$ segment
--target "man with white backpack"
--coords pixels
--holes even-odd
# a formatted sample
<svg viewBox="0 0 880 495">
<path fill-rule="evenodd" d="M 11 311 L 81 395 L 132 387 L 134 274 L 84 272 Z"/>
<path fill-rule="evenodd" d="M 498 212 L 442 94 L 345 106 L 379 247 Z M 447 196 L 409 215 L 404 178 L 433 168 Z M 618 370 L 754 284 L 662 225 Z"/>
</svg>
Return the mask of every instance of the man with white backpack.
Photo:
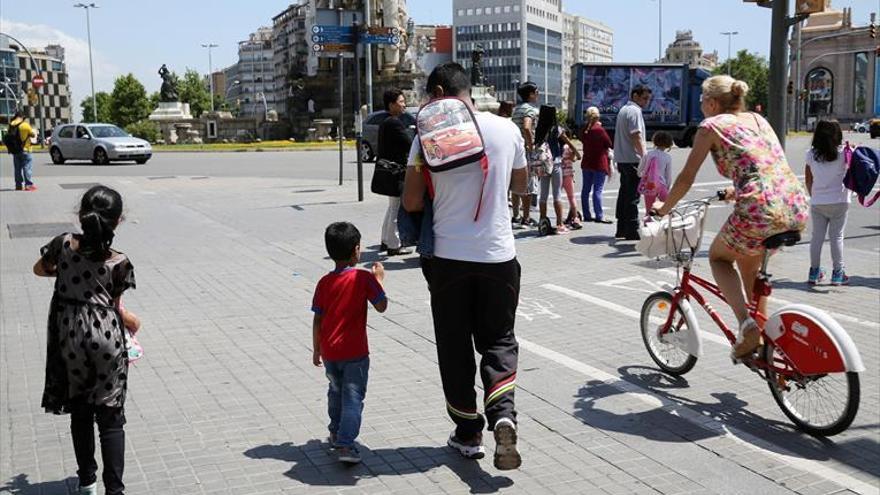
<svg viewBox="0 0 880 495">
<path fill-rule="evenodd" d="M 522 462 L 517 447 L 516 413 L 513 401 L 519 348 L 513 330 L 520 289 L 520 266 L 517 260 L 507 200 L 508 190 L 524 194 L 527 180 L 525 148 L 520 130 L 509 120 L 489 113 L 474 112 L 470 94 L 470 79 L 460 64 L 449 62 L 436 67 L 428 78 L 426 90 L 433 99 L 420 110 L 418 120 L 419 136 L 414 140 L 408 163 L 402 200 L 405 210 L 412 212 L 423 210 L 425 191 L 432 198 L 434 251 L 427 277 L 429 286 L 440 372 L 448 413 L 456 426 L 447 443 L 469 459 L 483 458 L 482 430 L 486 422 L 476 403 L 474 348 L 481 356 L 479 368 L 484 390 L 484 412 L 496 441 L 494 464 L 499 469 L 517 469 Z"/>
</svg>

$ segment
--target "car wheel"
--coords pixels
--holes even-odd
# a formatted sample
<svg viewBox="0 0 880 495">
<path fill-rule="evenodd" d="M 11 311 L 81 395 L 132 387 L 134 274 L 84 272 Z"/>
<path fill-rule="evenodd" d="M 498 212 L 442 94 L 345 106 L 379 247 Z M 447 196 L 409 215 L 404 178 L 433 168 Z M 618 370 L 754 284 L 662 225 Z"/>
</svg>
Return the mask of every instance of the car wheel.
<svg viewBox="0 0 880 495">
<path fill-rule="evenodd" d="M 141 165 L 146 163 L 149 160 L 147 159 L 138 159 L 134 161 L 136 162 L 136 163 Z"/>
<path fill-rule="evenodd" d="M 372 161 L 375 157 L 375 155 L 370 144 L 367 141 L 363 140 L 360 147 L 361 159 L 364 162 L 368 162 Z"/>
<path fill-rule="evenodd" d="M 105 150 L 99 147 L 95 149 L 92 162 L 98 165 L 104 165 L 109 164 L 109 158 Z"/>
<path fill-rule="evenodd" d="M 50 151 L 51 158 L 53 163 L 57 165 L 65 164 L 65 159 L 62 154 L 58 147 L 52 147 Z"/>
</svg>

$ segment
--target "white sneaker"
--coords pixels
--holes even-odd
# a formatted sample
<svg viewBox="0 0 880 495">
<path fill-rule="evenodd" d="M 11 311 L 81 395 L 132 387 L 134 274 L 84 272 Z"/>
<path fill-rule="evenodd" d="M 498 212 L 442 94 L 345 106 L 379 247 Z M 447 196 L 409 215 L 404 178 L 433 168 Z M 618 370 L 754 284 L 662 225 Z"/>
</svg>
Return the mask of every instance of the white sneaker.
<svg viewBox="0 0 880 495">
<path fill-rule="evenodd" d="M 496 443 L 496 448 L 494 456 L 494 464 L 497 469 L 502 470 L 508 470 L 517 469 L 521 464 L 522 460 L 517 448 L 517 433 L 516 426 L 510 418 L 500 418 L 495 424 L 493 430 Z"/>
<path fill-rule="evenodd" d="M 82 495 L 97 495 L 98 491 L 97 490 L 97 483 L 95 482 L 90 485 L 86 486 L 81 486 L 79 489 L 79 494 Z"/>
<path fill-rule="evenodd" d="M 485 455 L 485 448 L 482 443 L 482 433 L 478 433 L 469 441 L 464 441 L 458 438 L 453 431 L 448 440 L 447 445 L 459 451 L 462 456 L 469 459 L 482 459 Z"/>
</svg>

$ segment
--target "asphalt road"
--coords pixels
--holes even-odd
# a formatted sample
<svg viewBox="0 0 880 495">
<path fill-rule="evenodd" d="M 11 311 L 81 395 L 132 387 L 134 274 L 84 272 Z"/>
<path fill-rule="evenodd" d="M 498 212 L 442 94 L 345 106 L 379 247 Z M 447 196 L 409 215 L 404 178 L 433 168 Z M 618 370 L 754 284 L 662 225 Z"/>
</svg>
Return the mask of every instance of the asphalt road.
<svg viewBox="0 0 880 495">
<path fill-rule="evenodd" d="M 53 165 L 47 154 L 35 154 L 35 176 L 37 183 L 41 176 L 124 176 L 156 177 L 179 176 L 241 177 L 264 178 L 269 177 L 326 180 L 337 180 L 339 175 L 339 154 L 335 151 L 302 151 L 298 152 L 224 152 L 218 153 L 196 152 L 159 152 L 145 165 L 126 163 L 97 166 L 87 162 Z M 847 247 L 880 252 L 880 208 L 867 209 L 854 202 L 851 207 L 846 231 Z M 690 197 L 707 196 L 728 182 L 717 172 L 711 159 L 707 159 L 699 173 Z M 804 157 L 810 144 L 810 136 L 797 136 L 788 138 L 786 154 L 795 173 L 802 178 L 804 173 Z M 353 181 L 358 178 L 354 150 L 343 153 L 343 181 Z M 716 231 L 726 218 L 726 208 L 719 207 L 712 210 L 707 223 L 707 230 Z M 854 144 L 878 144 L 878 140 L 871 140 L 868 135 L 846 132 L 844 138 Z M 674 174 L 682 168 L 690 149 L 673 149 Z M 617 185 L 616 177 L 606 187 L 606 208 L 613 208 Z M 365 190 L 368 195 L 373 165 L 365 162 L 363 169 Z"/>
</svg>

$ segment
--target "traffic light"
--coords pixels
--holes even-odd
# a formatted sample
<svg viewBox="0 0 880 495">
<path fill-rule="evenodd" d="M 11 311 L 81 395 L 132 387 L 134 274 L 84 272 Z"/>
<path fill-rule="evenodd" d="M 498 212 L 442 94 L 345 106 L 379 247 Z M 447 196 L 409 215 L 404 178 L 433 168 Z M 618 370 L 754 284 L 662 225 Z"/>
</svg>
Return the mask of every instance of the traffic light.
<svg viewBox="0 0 880 495">
<path fill-rule="evenodd" d="M 787 85 L 787 93 L 788 95 L 792 95 L 794 92 L 794 88 L 793 81 L 789 81 Z"/>
</svg>

